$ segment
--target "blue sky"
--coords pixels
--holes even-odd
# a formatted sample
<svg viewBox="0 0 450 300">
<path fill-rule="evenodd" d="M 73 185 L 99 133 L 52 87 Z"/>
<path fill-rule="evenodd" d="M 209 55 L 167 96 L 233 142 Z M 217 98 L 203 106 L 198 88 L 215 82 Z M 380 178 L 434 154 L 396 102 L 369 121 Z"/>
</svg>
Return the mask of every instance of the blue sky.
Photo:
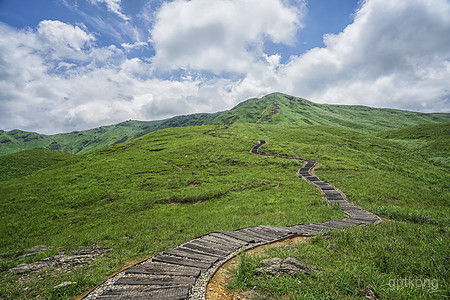
<svg viewBox="0 0 450 300">
<path fill-rule="evenodd" d="M 8 130 L 16 128 L 50 134 L 90 128 L 120 122 L 128 119 L 155 120 L 182 114 L 217 111 L 227 109 L 250 97 L 259 97 L 271 92 L 280 91 L 321 103 L 356 104 L 431 112 L 450 112 L 450 3 L 446 0 L 368 0 L 364 1 L 342 0 L 176 0 L 0 0 L 0 129 Z"/>
</svg>

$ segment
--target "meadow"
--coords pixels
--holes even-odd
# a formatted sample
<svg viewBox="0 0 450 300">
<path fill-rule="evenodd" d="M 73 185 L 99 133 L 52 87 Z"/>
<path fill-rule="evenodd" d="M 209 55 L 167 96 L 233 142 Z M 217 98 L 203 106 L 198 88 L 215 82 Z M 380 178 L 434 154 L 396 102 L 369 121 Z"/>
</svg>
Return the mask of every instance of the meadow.
<svg viewBox="0 0 450 300">
<path fill-rule="evenodd" d="M 325 232 L 306 243 L 293 248 L 269 250 L 256 257 L 242 255 L 239 267 L 234 270 L 235 278 L 228 287 L 235 291 L 256 290 L 255 299 L 356 299 L 360 298 L 403 299 L 445 299 L 449 297 L 449 198 L 449 170 L 448 157 L 450 141 L 449 123 L 423 125 L 369 135 L 336 128 L 316 127 L 287 129 L 271 127 L 267 152 L 288 155 L 295 150 L 300 155 L 322 163 L 314 172 L 322 179 L 334 185 L 343 191 L 351 201 L 384 218 L 385 222 L 377 225 Z M 293 277 L 254 275 L 253 271 L 265 258 L 278 257 L 285 258 L 289 256 L 294 257 L 316 269 L 312 275 L 301 275 Z"/>
<path fill-rule="evenodd" d="M 448 134 L 449 123 L 403 129 L 419 134 L 414 138 L 402 131 L 363 133 L 346 128 L 321 125 L 295 126 L 251 124 L 240 123 L 221 131 L 222 126 L 206 126 L 163 129 L 125 143 L 106 147 L 85 154 L 55 159 L 50 157 L 46 163 L 28 161 L 2 177 L 0 211 L 0 270 L 3 276 L 13 266 L 55 254 L 57 250 L 48 251 L 36 257 L 18 258 L 26 249 L 38 245 L 64 247 L 64 251 L 100 245 L 114 249 L 90 265 L 56 276 L 42 274 L 38 281 L 18 282 L 19 275 L 10 274 L 0 277 L 0 297 L 7 299 L 27 299 L 39 296 L 50 299 L 70 298 L 91 288 L 128 263 L 139 260 L 208 232 L 234 229 L 263 224 L 288 225 L 318 222 L 345 217 L 338 207 L 327 206 L 316 188 L 298 177 L 296 172 L 302 161 L 251 155 L 248 150 L 261 138 L 268 141 L 262 152 L 313 159 L 321 164 L 315 174 L 342 190 L 351 201 L 389 220 L 381 225 L 330 232 L 296 248 L 265 253 L 266 256 L 295 256 L 319 270 L 313 276 L 297 278 L 263 278 L 253 275 L 252 270 L 262 258 L 245 257 L 230 288 L 241 290 L 256 288 L 259 298 L 315 299 L 363 297 L 367 286 L 383 299 L 448 297 L 449 188 Z M 390 289 L 389 283 L 405 278 L 437 280 L 439 287 Z M 52 288 L 64 280 L 78 283 L 56 291 Z M 28 150 L 27 157 L 43 157 L 41 150 Z M 329 243 L 337 244 L 336 250 L 327 249 Z M 426 131 L 427 137 L 419 136 Z"/>
<path fill-rule="evenodd" d="M 263 224 L 291 225 L 300 223 L 324 221 L 330 218 L 343 216 L 340 211 L 324 205 L 319 192 L 305 183 L 299 183 L 296 172 L 300 164 L 292 161 L 252 156 L 249 151 L 255 141 L 242 139 L 225 139 L 213 137 L 202 133 L 215 127 L 199 127 L 168 129 L 156 132 L 130 142 L 105 148 L 83 155 L 77 155 L 39 170 L 28 176 L 12 178 L 2 182 L 0 192 L 2 196 L 0 236 L 1 253 L 12 253 L 8 256 L 2 256 L 2 272 L 22 262 L 31 262 L 32 258 L 17 258 L 26 249 L 41 244 L 64 248 L 66 252 L 83 247 L 99 245 L 115 249 L 89 267 L 56 277 L 42 275 L 42 279 L 37 282 L 22 284 L 17 284 L 18 275 L 1 277 L 1 296 L 8 299 L 34 297 L 38 295 L 53 295 L 52 287 L 63 281 L 75 281 L 78 285 L 68 287 L 67 297 L 82 292 L 103 280 L 128 262 L 139 260 L 208 232 L 232 229 Z"/>
</svg>

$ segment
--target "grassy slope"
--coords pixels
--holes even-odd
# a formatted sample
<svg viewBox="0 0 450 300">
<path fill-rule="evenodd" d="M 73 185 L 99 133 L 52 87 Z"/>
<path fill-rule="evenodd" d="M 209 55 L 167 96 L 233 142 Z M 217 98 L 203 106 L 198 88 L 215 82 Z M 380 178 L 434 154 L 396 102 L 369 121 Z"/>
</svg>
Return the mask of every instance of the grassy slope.
<svg viewBox="0 0 450 300">
<path fill-rule="evenodd" d="M 29 175 L 63 161 L 72 158 L 74 155 L 62 152 L 45 149 L 34 149 L 30 150 L 27 150 L 9 155 L 0 157 L 0 181 L 4 181 Z"/>
<path fill-rule="evenodd" d="M 38 174 L 2 182 L 0 189 L 2 200 L 0 204 L 0 252 L 26 249 L 38 244 L 61 246 L 69 249 L 100 244 L 116 249 L 91 267 L 56 278 L 46 275 L 41 282 L 26 293 L 21 290 L 28 284 L 14 284 L 15 277 L 0 277 L 0 298 L 34 297 L 38 294 L 52 293 L 52 287 L 64 279 L 79 282 L 72 293 L 80 292 L 102 280 L 104 276 L 121 268 L 124 262 L 148 256 L 208 232 L 265 224 L 291 225 L 296 223 L 321 221 L 343 215 L 339 211 L 324 205 L 317 190 L 305 183 L 299 181 L 295 173 L 299 166 L 297 162 L 252 156 L 249 151 L 254 142 L 251 137 L 245 135 L 245 128 L 240 129 L 240 138 L 231 140 L 211 137 L 202 133 L 215 127 L 191 127 L 158 131 L 127 143 L 108 147 L 71 159 L 42 171 Z M 2 271 L 22 261 L 14 256 L 2 261 Z"/>
<path fill-rule="evenodd" d="M 449 141 L 450 137 L 450 123 L 441 123 L 439 124 L 427 124 L 419 125 L 403 129 L 388 131 L 377 134 L 377 136 L 383 137 L 387 139 L 394 140 L 416 153 L 416 155 L 426 156 L 430 158 L 434 163 L 444 165 L 450 168 L 450 159 L 447 154 L 450 153 L 450 145 Z"/>
<path fill-rule="evenodd" d="M 5 155 L 27 149 L 40 148 L 47 148 L 53 150 L 58 150 L 70 153 L 77 153 L 92 150 L 120 142 L 124 142 L 131 139 L 135 138 L 138 132 L 147 133 L 156 130 L 160 122 L 158 121 L 153 122 L 127 121 L 116 125 L 104 126 L 90 130 L 52 135 L 45 135 L 32 132 L 27 132 L 19 130 L 5 131 L 0 132 L 0 155 Z"/>
<path fill-rule="evenodd" d="M 169 119 L 156 121 L 136 121 L 132 120 L 112 125 L 81 131 L 51 135 L 46 135 L 18 130 L 6 131 L 0 131 L 0 155 L 5 155 L 28 149 L 39 148 L 46 148 L 54 150 L 58 150 L 70 153 L 79 154 L 86 153 L 103 147 L 128 141 L 137 138 L 154 131 L 166 128 L 175 127 L 197 126 L 205 124 L 216 118 L 219 113 L 211 114 L 200 114 L 202 113 L 183 116 L 177 116 Z"/>
<path fill-rule="evenodd" d="M 64 280 L 75 281 L 79 284 L 66 289 L 67 295 L 73 295 L 101 281 L 104 277 L 120 268 L 124 262 L 145 257 L 207 232 L 264 224 L 287 225 L 315 222 L 342 216 L 335 208 L 325 206 L 318 190 L 295 175 L 298 164 L 284 159 L 251 156 L 248 151 L 256 139 L 265 139 L 270 142 L 262 150 L 293 156 L 295 149 L 301 157 L 314 159 L 323 165 L 315 172 L 323 179 L 335 185 L 359 205 L 394 221 L 378 226 L 371 226 L 331 234 L 329 243 L 337 243 L 343 251 L 331 252 L 326 249 L 328 241 L 318 241 L 307 246 L 307 252 L 297 252 L 298 257 L 310 257 L 307 262 L 320 268 L 322 272 L 308 279 L 300 278 L 307 286 L 290 285 L 297 291 L 308 291 L 313 297 L 356 298 L 368 284 L 385 298 L 432 297 L 446 293 L 448 273 L 446 260 L 449 238 L 449 177 L 448 166 L 432 158 L 426 150 L 421 156 L 402 142 L 397 134 L 393 140 L 388 138 L 392 132 L 379 136 L 331 126 L 289 126 L 245 124 L 235 124 L 226 130 L 216 131 L 222 139 L 201 134 L 213 126 L 165 129 L 123 144 L 108 147 L 69 159 L 32 175 L 2 182 L 0 186 L 1 201 L 0 252 L 25 249 L 40 244 L 62 246 L 68 249 L 101 244 L 116 249 L 90 267 L 55 278 L 45 275 L 38 283 L 16 284 L 14 276 L 0 278 L 0 294 L 2 298 L 34 297 L 38 294 L 59 298 L 51 288 Z M 429 290 L 408 290 L 408 295 L 385 289 L 389 280 L 407 277 L 423 276 L 439 280 L 441 287 L 439 294 Z M 23 261 L 13 255 L 0 261 L 4 270 Z M 269 298 L 294 291 L 262 289 Z M 437 132 L 435 138 L 449 139 Z M 277 289 L 281 285 L 269 283 Z M 26 286 L 34 286 L 24 292 Z"/>
<path fill-rule="evenodd" d="M 320 178 L 337 186 L 355 203 L 392 221 L 380 225 L 329 233 L 326 238 L 319 237 L 300 248 L 266 252 L 260 259 L 244 258 L 232 287 L 239 289 L 251 289 L 256 286 L 262 300 L 286 297 L 290 299 L 347 299 L 364 298 L 368 286 L 382 299 L 442 299 L 449 296 L 449 277 L 448 262 L 450 211 L 449 166 L 441 160 L 436 160 L 437 151 L 448 159 L 448 150 L 443 151 L 442 145 L 450 145 L 449 124 L 437 126 L 428 125 L 408 128 L 402 131 L 390 131 L 374 135 L 363 134 L 334 127 L 311 127 L 287 129 L 272 127 L 270 133 L 272 142 L 267 147 L 272 153 L 291 154 L 295 148 L 301 156 L 316 160 L 322 164 L 315 172 Z M 273 278 L 253 275 L 252 269 L 258 266 L 263 257 L 281 257 L 294 256 L 305 263 L 315 266 L 318 272 L 311 276 L 300 276 L 296 278 Z M 413 148 L 403 139 L 412 140 L 421 145 L 421 154 L 417 156 L 417 148 Z M 335 250 L 327 248 L 329 244 L 336 244 Z M 411 280 L 418 283 L 411 285 Z"/>
<path fill-rule="evenodd" d="M 368 133 L 373 132 L 390 129 L 400 128 L 425 123 L 446 122 L 450 121 L 450 114 L 427 114 L 415 112 L 363 106 L 317 104 L 307 100 L 279 93 L 275 93 L 266 96 L 260 99 L 250 99 L 241 103 L 231 110 L 221 115 L 213 122 L 217 124 L 238 123 L 261 123 L 284 125 L 325 125 L 338 126 Z"/>
<path fill-rule="evenodd" d="M 131 140 L 160 129 L 175 127 L 196 126 L 212 124 L 218 125 L 236 123 L 256 123 L 286 125 L 325 125 L 338 126 L 368 133 L 390 129 L 400 128 L 425 123 L 450 122 L 450 114 L 429 114 L 389 109 L 380 109 L 361 106 L 352 106 L 317 104 L 304 99 L 278 93 L 274 93 L 258 99 L 250 99 L 241 103 L 229 111 L 210 114 L 196 114 L 174 117 L 166 120 L 156 121 L 127 121 L 115 125 L 105 126 L 84 131 L 52 135 L 45 135 L 17 130 L 6 132 L 0 130 L 0 155 L 5 155 L 27 149 L 38 148 L 46 148 L 73 153 L 84 153 L 110 145 L 120 143 Z"/>
</svg>

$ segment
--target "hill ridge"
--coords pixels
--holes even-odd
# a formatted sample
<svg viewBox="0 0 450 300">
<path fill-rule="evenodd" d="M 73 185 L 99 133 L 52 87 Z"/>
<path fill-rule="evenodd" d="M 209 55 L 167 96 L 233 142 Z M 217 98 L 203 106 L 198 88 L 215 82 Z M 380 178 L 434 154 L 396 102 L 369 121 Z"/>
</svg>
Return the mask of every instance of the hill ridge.
<svg viewBox="0 0 450 300">
<path fill-rule="evenodd" d="M 116 124 L 98 127 L 93 129 L 48 135 L 16 129 L 9 131 L 0 130 L 0 156 L 28 149 L 39 148 L 44 148 L 76 154 L 81 154 L 110 145 L 126 142 L 142 136 L 151 132 L 166 128 L 209 125 L 229 125 L 235 123 L 273 124 L 302 126 L 309 125 L 327 125 L 338 126 L 369 133 L 392 129 L 397 129 L 427 123 L 450 122 L 450 114 L 440 113 L 423 113 L 385 108 L 376 108 L 359 105 L 342 105 L 320 104 L 301 98 L 279 93 L 272 93 L 260 98 L 251 98 L 244 101 L 227 111 L 212 113 L 201 113 L 176 116 L 168 119 L 152 121 L 145 121 L 129 120 Z"/>
</svg>

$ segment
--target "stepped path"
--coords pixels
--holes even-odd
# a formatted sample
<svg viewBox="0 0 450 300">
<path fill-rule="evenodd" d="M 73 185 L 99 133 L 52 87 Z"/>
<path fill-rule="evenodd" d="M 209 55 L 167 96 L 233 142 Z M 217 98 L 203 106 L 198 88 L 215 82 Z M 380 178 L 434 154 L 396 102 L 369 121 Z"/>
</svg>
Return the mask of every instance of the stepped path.
<svg viewBox="0 0 450 300">
<path fill-rule="evenodd" d="M 304 163 L 297 173 L 305 179 L 318 187 L 329 204 L 339 204 L 342 211 L 349 216 L 344 219 L 333 219 L 322 223 L 304 224 L 287 227 L 264 225 L 231 231 L 213 232 L 197 238 L 162 252 L 144 261 L 130 267 L 112 277 L 86 295 L 82 299 L 185 299 L 205 299 L 206 285 L 218 267 L 237 254 L 244 250 L 299 235 L 314 235 L 325 229 L 343 229 L 355 226 L 381 223 L 380 217 L 357 206 L 347 201 L 343 194 L 333 186 L 310 173 L 316 162 L 304 159 Z M 261 140 L 250 150 L 251 154 L 262 155 L 258 149 L 267 142 Z M 283 157 L 280 158 L 295 159 L 299 158 Z"/>
</svg>

